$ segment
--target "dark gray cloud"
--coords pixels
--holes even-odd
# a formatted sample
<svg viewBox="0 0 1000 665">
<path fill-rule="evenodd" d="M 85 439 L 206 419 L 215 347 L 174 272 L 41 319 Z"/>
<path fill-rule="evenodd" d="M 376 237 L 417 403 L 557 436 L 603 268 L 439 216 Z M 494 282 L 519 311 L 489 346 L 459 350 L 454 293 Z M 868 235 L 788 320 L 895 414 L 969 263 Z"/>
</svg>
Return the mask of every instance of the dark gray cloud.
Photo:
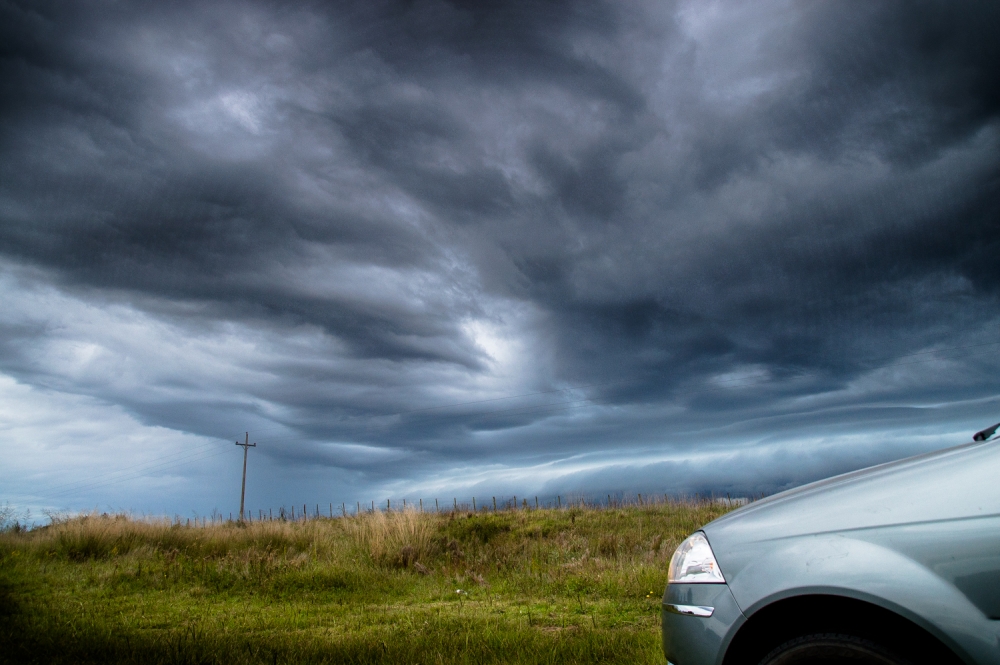
<svg viewBox="0 0 1000 665">
<path fill-rule="evenodd" d="M 0 320 L 0 371 L 24 386 L 87 398 L 130 415 L 139 425 L 226 439 L 248 428 L 259 432 L 275 476 L 339 483 L 341 496 L 434 487 L 570 487 L 580 479 L 609 491 L 688 468 L 673 489 L 777 487 L 884 457 L 875 434 L 932 426 L 912 415 L 933 405 L 948 424 L 994 410 L 1000 235 L 1000 11 L 991 3 L 606 3 L 424 3 L 7 3 L 0 7 L 0 244 L 6 312 Z M 785 444 L 751 453 L 781 468 L 765 474 L 752 465 L 712 466 L 710 451 L 752 445 L 717 428 L 762 419 Z M 786 453 L 798 434 L 848 421 L 839 443 L 806 459 Z M 879 405 L 885 421 L 868 422 L 860 405 Z M 817 409 L 837 415 L 815 421 L 787 419 Z"/>
</svg>

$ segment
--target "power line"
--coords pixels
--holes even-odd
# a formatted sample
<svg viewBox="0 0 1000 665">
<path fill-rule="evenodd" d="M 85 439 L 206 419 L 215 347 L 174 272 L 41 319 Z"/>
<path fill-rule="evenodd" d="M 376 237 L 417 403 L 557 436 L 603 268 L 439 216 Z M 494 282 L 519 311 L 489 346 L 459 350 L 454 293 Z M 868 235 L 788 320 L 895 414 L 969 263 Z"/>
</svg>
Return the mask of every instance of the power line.
<svg viewBox="0 0 1000 665">
<path fill-rule="evenodd" d="M 182 466 L 189 463 L 201 461 L 222 455 L 229 451 L 224 449 L 219 451 L 198 457 L 187 458 L 150 466 L 139 470 L 135 474 L 108 480 L 97 480 L 89 484 L 50 494 L 43 495 L 52 498 L 56 498 L 76 492 L 87 491 L 113 484 L 141 478 L 145 477 L 149 471 L 158 470 L 162 471 Z"/>
<path fill-rule="evenodd" d="M 161 457 L 148 460 L 124 467 L 123 467 L 107 475 L 114 475 L 125 472 L 136 467 L 140 467 L 157 462 L 161 460 L 168 460 L 176 458 L 185 458 L 191 454 L 191 450 L 182 450 L 173 452 Z M 82 481 L 76 480 L 67 483 L 63 483 L 49 488 L 51 490 L 61 490 L 65 489 L 71 491 L 82 482 L 84 485 L 92 481 Z M 202 450 L 197 452 L 208 450 L 212 444 L 207 442 L 197 444 Z"/>
</svg>

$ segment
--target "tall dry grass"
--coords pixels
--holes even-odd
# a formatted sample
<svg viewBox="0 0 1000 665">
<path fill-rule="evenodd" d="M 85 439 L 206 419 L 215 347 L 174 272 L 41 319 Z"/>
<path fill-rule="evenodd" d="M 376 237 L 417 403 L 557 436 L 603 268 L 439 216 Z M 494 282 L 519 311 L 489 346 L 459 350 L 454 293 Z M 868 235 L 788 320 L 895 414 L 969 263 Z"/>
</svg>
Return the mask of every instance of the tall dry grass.
<svg viewBox="0 0 1000 665">
<path fill-rule="evenodd" d="M 127 554 L 140 547 L 162 552 L 172 552 L 201 557 L 221 557 L 235 551 L 253 548 L 280 551 L 291 549 L 315 548 L 317 544 L 334 542 L 322 532 L 329 530 L 329 523 L 324 527 L 313 522 L 299 523 L 279 521 L 245 524 L 225 522 L 201 526 L 191 526 L 164 518 L 137 518 L 127 514 L 89 513 L 65 518 L 54 518 L 49 525 L 23 532 L 0 535 L 0 546 L 16 544 L 26 550 L 64 557 L 71 560 L 99 559 Z"/>
<path fill-rule="evenodd" d="M 217 558 L 250 552 L 273 555 L 293 555 L 305 552 L 324 558 L 352 553 L 367 555 L 374 564 L 381 566 L 405 566 L 433 555 L 436 550 L 434 536 L 441 517 L 407 508 L 401 511 L 364 513 L 346 518 L 293 521 L 277 520 L 246 523 L 226 522 L 192 526 L 164 518 L 138 518 L 125 514 L 89 513 L 67 518 L 54 518 L 49 525 L 31 530 L 0 534 L 0 547 L 16 545 L 24 550 L 77 561 L 124 556 L 140 548 L 163 554 L 183 554 L 187 556 Z"/>
<path fill-rule="evenodd" d="M 408 508 L 401 511 L 364 513 L 344 520 L 344 528 L 359 548 L 368 554 L 374 563 L 384 566 L 391 565 L 404 567 L 421 559 L 427 559 L 434 555 L 439 548 L 435 547 L 436 520 L 434 515 L 420 512 L 412 508 Z"/>
</svg>

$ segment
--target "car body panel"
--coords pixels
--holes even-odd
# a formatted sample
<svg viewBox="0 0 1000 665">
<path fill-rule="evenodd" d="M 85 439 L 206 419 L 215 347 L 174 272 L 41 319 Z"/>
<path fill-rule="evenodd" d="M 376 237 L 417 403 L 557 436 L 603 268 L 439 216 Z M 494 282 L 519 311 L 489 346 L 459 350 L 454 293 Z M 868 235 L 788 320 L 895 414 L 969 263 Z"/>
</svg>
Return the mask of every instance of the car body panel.
<svg viewBox="0 0 1000 665">
<path fill-rule="evenodd" d="M 906 618 L 925 629 L 967 662 L 1000 665 L 1000 444 L 990 441 L 956 447 L 831 478 L 758 501 L 715 520 L 703 529 L 741 613 L 728 628 L 691 629 L 701 642 L 716 645 L 717 653 L 689 644 L 689 637 L 680 633 L 700 619 L 696 617 L 664 617 L 664 639 L 684 644 L 683 653 L 700 657 L 674 661 L 681 665 L 720 663 L 727 643 L 745 620 L 777 600 L 815 594 L 842 596 L 870 602 Z M 682 589 L 699 584 L 669 586 L 664 599 L 707 593 Z M 667 654 L 680 648 L 663 643 Z"/>
<path fill-rule="evenodd" d="M 726 543 L 779 538 L 799 535 L 850 530 L 899 524 L 940 521 L 958 518 L 1000 514 L 1000 444 L 991 442 L 970 444 L 889 463 L 819 481 L 751 503 L 710 523 L 703 529 L 720 548 L 727 549 Z M 740 564 L 734 559 L 729 567 Z"/>
<path fill-rule="evenodd" d="M 988 515 L 940 522 L 927 522 L 893 526 L 856 532 L 854 536 L 896 551 L 919 563 L 959 590 L 990 620 L 1000 620 L 1000 516 Z"/>
<path fill-rule="evenodd" d="M 849 597 L 875 604 L 914 622 L 932 634 L 964 660 L 979 663 L 1000 663 L 1000 654 L 997 650 L 997 623 L 986 618 L 964 594 L 925 566 L 895 551 L 861 539 L 839 534 L 826 534 L 785 540 L 775 547 L 753 547 L 762 555 L 728 582 L 739 606 L 748 617 L 774 602 L 795 596 L 828 595 Z M 780 562 L 780 576 L 774 575 L 777 562 Z"/>
<path fill-rule="evenodd" d="M 672 584 L 667 587 L 663 600 L 662 620 L 663 644 L 673 646 L 666 653 L 668 661 L 676 663 L 711 663 L 715 665 L 720 654 L 724 654 L 730 640 L 745 618 L 726 584 Z M 686 616 L 677 614 L 666 608 L 670 605 L 688 605 L 712 607 L 714 611 L 711 617 Z"/>
</svg>

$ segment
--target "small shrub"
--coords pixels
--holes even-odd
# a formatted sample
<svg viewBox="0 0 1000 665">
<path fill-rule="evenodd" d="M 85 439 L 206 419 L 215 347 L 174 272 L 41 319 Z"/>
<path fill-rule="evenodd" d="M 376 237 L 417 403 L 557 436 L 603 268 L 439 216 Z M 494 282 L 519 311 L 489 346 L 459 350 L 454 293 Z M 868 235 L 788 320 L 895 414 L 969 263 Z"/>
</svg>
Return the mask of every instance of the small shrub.
<svg viewBox="0 0 1000 665">
<path fill-rule="evenodd" d="M 459 541 L 486 544 L 501 534 L 509 533 L 512 529 L 512 520 L 508 515 L 487 514 L 485 515 L 478 515 L 457 520 L 449 524 L 448 531 L 451 536 Z"/>
<path fill-rule="evenodd" d="M 602 556 L 612 558 L 617 558 L 620 552 L 621 546 L 620 540 L 617 535 L 600 536 L 597 546 L 597 552 Z"/>
</svg>

